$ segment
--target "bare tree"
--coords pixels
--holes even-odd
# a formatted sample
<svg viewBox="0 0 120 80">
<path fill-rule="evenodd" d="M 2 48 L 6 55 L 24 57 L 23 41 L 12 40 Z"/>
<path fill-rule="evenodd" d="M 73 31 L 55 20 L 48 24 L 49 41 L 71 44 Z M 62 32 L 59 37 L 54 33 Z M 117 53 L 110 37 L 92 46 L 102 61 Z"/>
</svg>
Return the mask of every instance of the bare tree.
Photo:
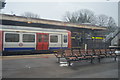
<svg viewBox="0 0 120 80">
<path fill-rule="evenodd" d="M 111 17 L 110 16 L 108 20 L 107 27 L 109 32 L 112 32 L 116 30 L 117 26 L 114 19 Z"/>
<path fill-rule="evenodd" d="M 81 9 L 81 10 L 71 13 L 70 12 L 66 12 L 65 17 L 64 15 L 64 19 L 66 22 L 77 23 L 79 24 L 84 23 L 89 23 L 94 24 L 95 18 L 95 16 L 93 12 L 87 9 Z"/>
<path fill-rule="evenodd" d="M 70 13 L 71 12 L 66 12 L 65 17 L 64 15 L 64 19 L 66 22 L 77 23 L 79 22 L 77 21 L 78 19 L 78 14 L 76 12 Z"/>
<path fill-rule="evenodd" d="M 103 14 L 101 16 L 100 14 L 97 18 L 97 25 L 100 26 L 107 26 L 108 18 L 109 17 Z"/>
<path fill-rule="evenodd" d="M 25 12 L 22 14 L 21 15 L 28 18 L 40 18 L 38 14 L 36 14 L 29 12 Z"/>
<path fill-rule="evenodd" d="M 108 27 L 116 27 L 116 25 L 115 20 L 111 17 L 109 17 L 108 22 Z"/>
</svg>

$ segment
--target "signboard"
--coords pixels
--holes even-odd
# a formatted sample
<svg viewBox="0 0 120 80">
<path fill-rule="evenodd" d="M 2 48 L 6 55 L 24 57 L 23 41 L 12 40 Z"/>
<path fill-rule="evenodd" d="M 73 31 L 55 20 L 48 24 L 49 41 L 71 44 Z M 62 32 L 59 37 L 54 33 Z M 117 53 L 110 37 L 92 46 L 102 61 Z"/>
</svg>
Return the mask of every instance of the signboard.
<svg viewBox="0 0 120 80">
<path fill-rule="evenodd" d="M 104 39 L 106 38 L 100 37 L 92 37 L 92 39 Z"/>
</svg>

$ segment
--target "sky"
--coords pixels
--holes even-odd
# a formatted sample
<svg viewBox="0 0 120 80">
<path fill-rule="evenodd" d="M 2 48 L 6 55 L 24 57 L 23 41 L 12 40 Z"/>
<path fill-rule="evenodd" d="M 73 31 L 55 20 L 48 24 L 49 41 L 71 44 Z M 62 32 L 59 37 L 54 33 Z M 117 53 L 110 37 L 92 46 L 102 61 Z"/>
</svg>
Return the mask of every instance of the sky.
<svg viewBox="0 0 120 80">
<path fill-rule="evenodd" d="M 94 12 L 96 16 L 97 15 L 104 14 L 110 17 L 110 16 L 114 18 L 117 24 L 118 22 L 118 1 L 120 0 L 83 0 L 85 1 L 81 0 L 5 0 L 6 4 L 5 8 L 1 10 L 2 13 L 9 14 L 13 14 L 20 15 L 24 13 L 25 12 L 31 12 L 39 15 L 41 17 L 39 18 L 53 20 L 63 21 L 63 18 L 65 14 L 67 11 L 72 12 L 79 11 L 77 10 L 84 9 L 88 9 Z"/>
</svg>

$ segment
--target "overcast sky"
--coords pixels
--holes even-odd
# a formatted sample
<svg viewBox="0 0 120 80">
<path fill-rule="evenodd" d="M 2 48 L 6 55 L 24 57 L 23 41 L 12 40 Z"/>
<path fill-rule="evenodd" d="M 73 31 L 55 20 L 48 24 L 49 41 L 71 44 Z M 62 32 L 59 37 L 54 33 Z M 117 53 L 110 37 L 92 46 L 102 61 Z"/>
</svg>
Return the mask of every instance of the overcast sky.
<svg viewBox="0 0 120 80">
<path fill-rule="evenodd" d="M 112 16 L 118 24 L 118 0 L 109 0 L 105 1 L 107 0 L 103 0 L 99 1 L 101 0 L 96 1 L 92 0 L 84 0 L 78 1 L 68 0 L 70 1 L 66 0 L 58 0 L 58 2 L 53 0 L 51 2 L 47 0 L 28 0 L 30 1 L 26 0 L 6 0 L 6 5 L 4 9 L 2 9 L 2 13 L 11 14 L 21 15 L 22 13 L 26 12 L 30 12 L 40 15 L 40 17 L 44 19 L 57 20 L 62 21 L 63 19 L 64 14 L 65 16 L 66 11 L 74 12 L 75 11 L 82 9 L 87 9 L 92 10 L 95 14 L 96 15 L 104 14 L 108 16 Z"/>
</svg>

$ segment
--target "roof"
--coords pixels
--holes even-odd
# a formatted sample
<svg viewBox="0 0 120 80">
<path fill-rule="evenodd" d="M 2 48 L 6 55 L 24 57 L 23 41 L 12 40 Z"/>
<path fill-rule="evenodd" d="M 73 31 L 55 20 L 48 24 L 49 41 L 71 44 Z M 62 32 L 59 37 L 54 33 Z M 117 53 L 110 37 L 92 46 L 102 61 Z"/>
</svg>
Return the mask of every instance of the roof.
<svg viewBox="0 0 120 80">
<path fill-rule="evenodd" d="M 40 23 L 38 24 L 42 23 L 40 24 L 46 24 L 60 26 L 65 26 L 70 27 L 83 28 L 90 29 L 95 30 L 93 29 L 98 30 L 106 30 L 106 28 L 105 27 L 95 26 L 87 24 L 76 24 L 67 22 L 57 21 L 53 20 L 41 19 L 33 18 L 29 18 L 21 16 L 10 15 L 6 14 L 0 14 L 1 17 L 2 15 L 2 20 L 7 20 L 16 21 L 30 23 Z"/>
<path fill-rule="evenodd" d="M 4 25 L 0 25 L 0 29 L 4 30 L 8 29 L 9 31 L 9 29 L 14 30 L 19 30 L 19 31 L 23 30 L 32 31 L 36 31 L 49 32 L 68 32 L 68 30 L 58 29 L 52 29 L 38 28 L 34 27 L 22 26 L 18 26 Z"/>
</svg>

